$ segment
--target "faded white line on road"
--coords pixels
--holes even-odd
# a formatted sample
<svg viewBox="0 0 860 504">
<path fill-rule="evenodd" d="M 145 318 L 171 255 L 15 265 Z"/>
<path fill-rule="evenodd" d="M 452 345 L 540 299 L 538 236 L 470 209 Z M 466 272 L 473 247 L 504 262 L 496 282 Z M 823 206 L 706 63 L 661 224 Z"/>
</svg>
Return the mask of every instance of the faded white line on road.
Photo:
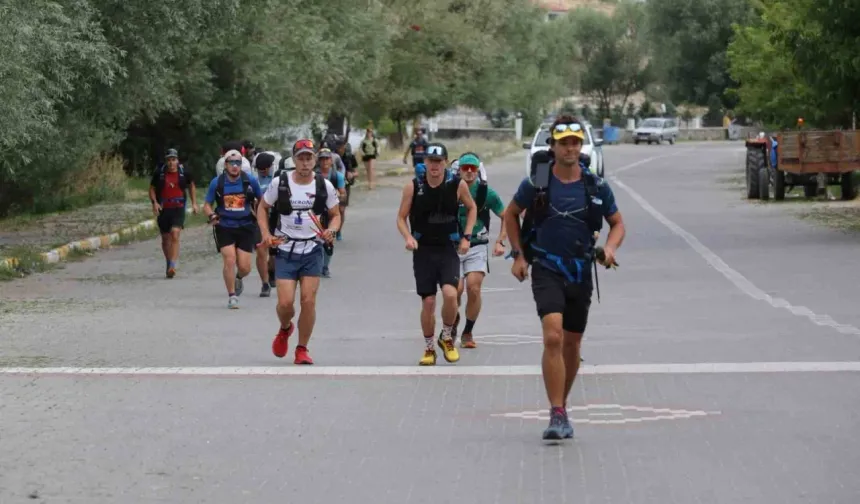
<svg viewBox="0 0 860 504">
<path fill-rule="evenodd" d="M 517 288 L 494 288 L 482 287 L 481 292 L 482 293 L 505 292 L 518 291 L 523 289 Z M 416 289 L 411 289 L 407 290 L 402 290 L 399 292 L 410 293 L 416 293 Z"/>
<path fill-rule="evenodd" d="M 818 315 L 805 306 L 794 306 L 788 301 L 782 298 L 774 298 L 758 287 L 740 273 L 732 268 L 713 252 L 704 245 L 694 236 L 669 219 L 655 208 L 637 192 L 612 175 L 612 182 L 625 191 L 645 210 L 674 233 L 685 241 L 716 270 L 722 274 L 738 288 L 753 299 L 764 301 L 773 307 L 784 309 L 797 316 L 806 318 L 819 326 L 832 328 L 843 334 L 860 335 L 860 328 L 851 325 L 838 323 L 830 315 Z"/>
<path fill-rule="evenodd" d="M 661 156 L 655 156 L 637 161 L 633 163 L 616 168 L 612 170 L 612 174 L 608 178 L 614 179 L 615 175 L 616 175 L 630 169 L 631 168 L 645 164 L 655 160 L 670 157 L 676 156 L 694 149 L 679 149 L 681 150 L 676 150 L 669 154 L 659 155 Z"/>
<path fill-rule="evenodd" d="M 391 376 L 541 376 L 541 366 L 470 366 L 442 365 L 430 367 L 417 366 L 334 366 L 234 367 L 136 367 L 90 368 L 84 367 L 0 368 L 0 375 L 13 376 L 23 375 L 30 376 L 195 376 L 230 377 L 295 376 L 358 376 L 362 377 Z M 736 363 L 689 363 L 581 365 L 579 375 L 607 375 L 626 374 L 633 375 L 656 374 L 708 374 L 763 373 L 828 372 L 860 372 L 860 361 L 840 362 L 758 362 Z"/>
<path fill-rule="evenodd" d="M 649 422 L 664 420 L 677 420 L 714 415 L 720 415 L 721 411 L 695 411 L 635 406 L 626 406 L 615 404 L 592 404 L 583 406 L 573 406 L 567 408 L 573 423 L 582 424 L 607 425 L 614 425 Z M 549 410 L 544 410 L 513 412 L 492 414 L 493 417 L 514 418 L 525 420 L 540 420 L 545 421 L 549 420 Z M 623 418 L 609 420 L 589 417 L 603 417 L 605 416 L 618 416 Z M 607 410 L 609 409 L 619 410 L 615 412 L 596 412 L 591 410 Z"/>
</svg>

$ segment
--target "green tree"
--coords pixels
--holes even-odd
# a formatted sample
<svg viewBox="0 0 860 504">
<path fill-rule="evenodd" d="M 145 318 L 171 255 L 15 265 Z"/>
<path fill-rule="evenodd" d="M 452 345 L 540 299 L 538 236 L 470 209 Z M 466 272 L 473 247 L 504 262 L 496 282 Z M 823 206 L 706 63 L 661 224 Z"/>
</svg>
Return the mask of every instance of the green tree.
<svg viewBox="0 0 860 504">
<path fill-rule="evenodd" d="M 736 36 L 727 51 L 733 78 L 740 83 L 731 91 L 740 101 L 737 110 L 742 114 L 761 120 L 770 128 L 794 128 L 798 117 L 804 117 L 807 124 L 819 127 L 849 127 L 860 103 L 860 62 L 856 56 L 860 35 L 855 24 L 860 17 L 860 7 L 850 2 L 821 4 L 810 0 L 762 0 L 758 6 L 759 21 L 749 26 L 735 26 Z"/>
<path fill-rule="evenodd" d="M 723 96 L 725 90 L 735 84 L 729 75 L 726 48 L 733 35 L 733 25 L 737 23 L 743 24 L 753 21 L 756 17 L 750 6 L 750 0 L 650 0 L 645 3 L 655 63 L 673 102 L 689 102 L 704 106 L 711 94 L 716 94 L 731 108 L 731 96 Z"/>
<path fill-rule="evenodd" d="M 567 38 L 577 40 L 574 64 L 578 78 L 578 86 L 581 92 L 596 99 L 599 117 L 610 117 L 613 101 L 618 100 L 623 110 L 629 98 L 636 92 L 644 89 L 651 79 L 651 70 L 648 60 L 644 11 L 639 4 L 624 2 L 610 15 L 603 12 L 585 8 L 575 10 L 568 17 Z"/>
</svg>

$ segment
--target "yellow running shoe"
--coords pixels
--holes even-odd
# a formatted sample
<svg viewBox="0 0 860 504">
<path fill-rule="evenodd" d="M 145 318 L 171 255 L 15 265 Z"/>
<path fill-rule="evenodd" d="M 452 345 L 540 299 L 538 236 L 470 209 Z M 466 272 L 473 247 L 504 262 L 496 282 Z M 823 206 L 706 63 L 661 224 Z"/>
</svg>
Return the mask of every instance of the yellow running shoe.
<svg viewBox="0 0 860 504">
<path fill-rule="evenodd" d="M 459 353 L 457 349 L 454 344 L 453 339 L 444 340 L 440 337 L 438 340 L 438 345 L 443 351 L 443 356 L 447 362 L 452 363 L 459 361 Z"/>
<path fill-rule="evenodd" d="M 436 364 L 437 356 L 435 350 L 426 349 L 422 358 L 419 362 L 419 366 L 432 366 Z"/>
</svg>

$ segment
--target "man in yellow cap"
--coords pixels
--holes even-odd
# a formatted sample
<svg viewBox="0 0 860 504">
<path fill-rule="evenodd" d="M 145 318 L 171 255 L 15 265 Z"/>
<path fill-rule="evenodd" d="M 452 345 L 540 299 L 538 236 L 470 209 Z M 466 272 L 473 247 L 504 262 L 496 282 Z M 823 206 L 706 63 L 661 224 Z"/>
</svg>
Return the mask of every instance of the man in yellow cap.
<svg viewBox="0 0 860 504">
<path fill-rule="evenodd" d="M 584 138 L 584 129 L 581 122 L 570 116 L 559 116 L 551 126 L 550 152 L 537 152 L 532 161 L 532 174 L 523 181 L 503 217 L 511 244 L 512 274 L 521 282 L 528 277 L 528 266 L 532 265 L 532 289 L 538 315 L 542 323 L 544 349 L 542 363 L 545 385 L 550 405 L 550 424 L 543 434 L 544 440 L 556 440 L 573 437 L 573 429 L 567 414 L 566 401 L 579 368 L 581 342 L 587 322 L 592 292 L 591 268 L 595 260 L 594 248 L 605 218 L 611 227 L 604 248 L 605 252 L 604 265 L 614 264 L 616 251 L 625 236 L 624 225 L 612 191 L 606 182 L 589 171 L 579 158 Z M 526 210 L 522 228 L 519 216 Z"/>
</svg>

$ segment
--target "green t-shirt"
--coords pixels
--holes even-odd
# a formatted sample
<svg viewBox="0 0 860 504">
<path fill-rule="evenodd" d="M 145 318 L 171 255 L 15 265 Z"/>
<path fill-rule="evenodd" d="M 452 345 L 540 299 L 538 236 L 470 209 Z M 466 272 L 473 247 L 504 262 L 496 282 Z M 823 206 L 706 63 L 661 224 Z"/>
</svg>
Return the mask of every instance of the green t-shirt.
<svg viewBox="0 0 860 504">
<path fill-rule="evenodd" d="M 504 211 L 504 204 L 498 195 L 492 188 L 488 186 L 486 199 L 484 203 L 484 208 L 479 207 L 478 212 L 479 216 L 472 231 L 472 236 L 471 241 L 472 243 L 489 241 L 486 228 L 480 218 L 480 214 L 483 209 L 488 209 L 493 213 L 500 217 Z M 467 212 L 462 202 L 460 205 L 459 217 L 460 227 L 464 230 L 464 234 L 469 232 L 465 229 L 467 216 Z M 470 193 L 473 199 L 476 199 L 479 182 L 477 178 L 470 186 Z"/>
</svg>

